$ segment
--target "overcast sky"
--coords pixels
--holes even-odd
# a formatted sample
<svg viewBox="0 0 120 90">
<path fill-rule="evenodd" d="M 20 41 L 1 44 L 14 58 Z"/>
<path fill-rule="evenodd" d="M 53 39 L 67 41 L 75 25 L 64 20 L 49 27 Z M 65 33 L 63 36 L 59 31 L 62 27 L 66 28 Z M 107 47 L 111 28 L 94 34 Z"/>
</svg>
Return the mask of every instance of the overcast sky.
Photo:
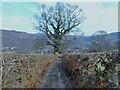
<svg viewBox="0 0 120 90">
<path fill-rule="evenodd" d="M 79 7 L 84 10 L 82 11 L 86 14 L 85 15 L 87 18 L 84 23 L 79 26 L 82 31 L 85 32 L 86 35 L 90 35 L 97 31 L 98 30 L 104 30 L 108 32 L 108 33 L 113 32 L 117 32 L 118 30 L 118 3 L 116 2 L 84 2 L 77 2 L 75 3 L 69 3 L 71 4 L 75 4 L 79 6 Z M 0 28 L 3 29 L 9 29 L 21 31 L 32 33 L 36 33 L 37 31 L 33 29 L 32 19 L 35 12 L 36 13 L 37 11 L 37 7 L 40 2 L 39 3 L 33 2 L 2 2 L 1 4 L 0 2 L 0 7 L 2 7 L 2 11 L 0 11 L 0 21 L 2 21 L 2 26 Z M 47 1 L 45 4 L 49 5 L 53 5 L 57 2 L 53 2 L 49 3 Z M 1 0 L 4 1 L 6 0 Z M 33 0 L 36 1 L 38 0 Z"/>
</svg>

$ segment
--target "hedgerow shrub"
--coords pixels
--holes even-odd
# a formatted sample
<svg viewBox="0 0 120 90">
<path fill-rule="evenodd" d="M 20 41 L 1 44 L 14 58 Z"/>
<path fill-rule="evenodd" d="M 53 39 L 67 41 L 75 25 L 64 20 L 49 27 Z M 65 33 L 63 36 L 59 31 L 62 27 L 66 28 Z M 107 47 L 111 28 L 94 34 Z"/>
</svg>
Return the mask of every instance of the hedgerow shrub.
<svg viewBox="0 0 120 90">
<path fill-rule="evenodd" d="M 73 86 L 77 88 L 116 88 L 120 87 L 120 83 L 119 79 L 120 75 L 120 55 L 117 51 L 113 51 L 113 52 L 90 53 L 86 53 L 72 54 L 67 54 L 63 55 L 62 59 L 63 61 L 63 67 L 69 79 L 72 83 Z"/>
</svg>

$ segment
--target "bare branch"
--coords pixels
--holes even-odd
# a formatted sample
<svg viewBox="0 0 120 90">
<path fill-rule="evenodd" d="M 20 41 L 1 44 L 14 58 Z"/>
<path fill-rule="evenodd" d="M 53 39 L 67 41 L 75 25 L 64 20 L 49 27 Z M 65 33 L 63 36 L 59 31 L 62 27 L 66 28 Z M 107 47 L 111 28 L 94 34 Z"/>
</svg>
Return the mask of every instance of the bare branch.
<svg viewBox="0 0 120 90">
<path fill-rule="evenodd" d="M 39 7 L 40 14 L 36 15 L 35 16 L 36 22 L 37 20 L 37 25 L 35 26 L 37 30 L 41 31 L 46 34 L 51 41 L 53 44 L 54 42 L 54 46 L 55 48 L 59 46 L 60 45 L 60 41 L 65 34 L 69 33 L 73 29 L 81 24 L 85 19 L 81 14 L 81 12 L 82 10 L 76 5 L 65 4 L 60 2 L 58 2 L 54 7 L 52 6 L 48 8 L 44 6 L 46 5 L 41 5 L 41 7 Z M 58 46 L 56 46 L 57 44 Z"/>
</svg>

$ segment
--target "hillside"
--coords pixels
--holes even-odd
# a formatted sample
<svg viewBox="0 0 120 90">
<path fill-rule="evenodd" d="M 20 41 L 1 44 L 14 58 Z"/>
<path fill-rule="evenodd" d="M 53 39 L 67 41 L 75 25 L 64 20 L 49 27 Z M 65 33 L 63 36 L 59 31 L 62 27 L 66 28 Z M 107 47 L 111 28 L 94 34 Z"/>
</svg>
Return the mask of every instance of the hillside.
<svg viewBox="0 0 120 90">
<path fill-rule="evenodd" d="M 25 32 L 11 31 L 6 30 L 2 30 L 2 45 L 3 49 L 7 49 L 5 48 L 10 47 L 17 49 L 17 50 L 26 51 L 31 51 L 35 48 L 33 46 L 37 38 L 39 38 L 43 41 L 44 41 L 44 37 L 41 37 L 41 35 L 37 36 L 39 35 L 27 33 Z"/>
<path fill-rule="evenodd" d="M 9 49 L 29 52 L 34 50 L 34 45 L 37 39 L 39 39 L 41 44 L 42 48 L 42 49 L 46 50 L 51 49 L 51 47 L 46 45 L 42 45 L 43 44 L 47 42 L 47 37 L 43 34 L 42 33 L 32 34 L 24 32 L 20 32 L 12 30 L 11 31 L 9 30 L 2 30 L 2 48 L 4 52 L 7 48 L 7 50 Z M 66 50 L 70 50 L 69 49 L 72 51 L 80 50 L 86 47 L 90 44 L 92 40 L 92 36 L 80 36 L 68 35 L 67 38 L 69 41 L 67 45 Z M 110 43 L 115 43 L 119 38 L 120 40 L 120 37 L 117 36 L 120 36 L 120 31 L 119 33 L 117 32 L 113 32 L 115 33 L 110 33 L 108 36 L 108 40 L 110 40 Z"/>
</svg>

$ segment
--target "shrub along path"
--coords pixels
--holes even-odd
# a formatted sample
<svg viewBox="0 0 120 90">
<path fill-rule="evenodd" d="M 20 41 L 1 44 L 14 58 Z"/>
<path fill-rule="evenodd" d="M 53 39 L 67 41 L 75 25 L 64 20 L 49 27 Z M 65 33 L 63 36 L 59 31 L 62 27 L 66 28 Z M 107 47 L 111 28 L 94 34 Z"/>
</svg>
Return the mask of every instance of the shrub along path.
<svg viewBox="0 0 120 90">
<path fill-rule="evenodd" d="M 43 81 L 40 87 L 41 88 L 72 88 L 72 86 L 66 76 L 64 72 L 63 71 L 61 66 L 62 62 L 61 60 L 56 60 L 58 61 L 54 61 L 56 62 L 52 64 L 47 71 L 43 79 Z"/>
</svg>

